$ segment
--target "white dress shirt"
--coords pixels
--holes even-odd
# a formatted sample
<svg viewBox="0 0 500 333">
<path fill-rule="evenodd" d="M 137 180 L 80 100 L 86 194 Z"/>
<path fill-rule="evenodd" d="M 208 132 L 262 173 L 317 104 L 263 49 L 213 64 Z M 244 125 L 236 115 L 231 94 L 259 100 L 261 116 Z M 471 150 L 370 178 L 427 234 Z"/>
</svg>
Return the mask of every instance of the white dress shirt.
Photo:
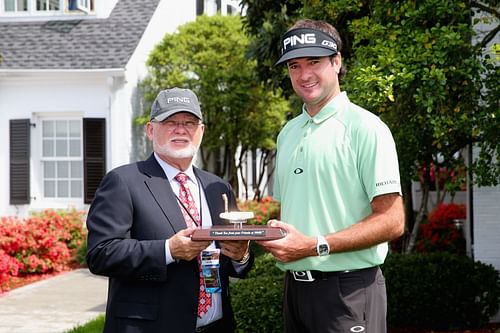
<svg viewBox="0 0 500 333">
<path fill-rule="evenodd" d="M 204 192 L 199 185 L 196 177 L 194 173 L 192 165 L 191 165 L 184 171 L 179 170 L 168 164 L 164 161 L 155 153 L 155 157 L 165 173 L 175 195 L 178 196 L 180 185 L 174 177 L 180 172 L 184 172 L 189 178 L 186 184 L 191 192 L 196 205 L 200 213 L 200 219 L 203 226 L 211 226 L 212 222 L 210 213 Z M 202 318 L 197 318 L 197 327 L 206 325 L 212 322 L 222 318 L 222 308 L 221 293 L 212 293 L 212 304 Z M 176 260 L 171 255 L 169 246 L 169 242 L 168 238 L 165 242 L 166 265 L 175 264 Z M 206 249 L 215 249 L 216 247 L 213 241 Z"/>
</svg>

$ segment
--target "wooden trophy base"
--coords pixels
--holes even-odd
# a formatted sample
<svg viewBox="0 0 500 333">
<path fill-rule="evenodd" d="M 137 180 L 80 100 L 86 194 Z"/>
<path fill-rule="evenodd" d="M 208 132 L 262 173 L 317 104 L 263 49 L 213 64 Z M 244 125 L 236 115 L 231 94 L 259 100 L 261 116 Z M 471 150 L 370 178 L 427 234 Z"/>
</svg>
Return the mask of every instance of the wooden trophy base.
<svg viewBox="0 0 500 333">
<path fill-rule="evenodd" d="M 209 227 L 202 227 L 195 230 L 190 239 L 197 241 L 200 240 L 273 240 L 282 238 L 286 235 L 286 231 L 281 228 L 255 225 L 237 225 L 230 224 L 226 225 L 217 225 Z"/>
</svg>

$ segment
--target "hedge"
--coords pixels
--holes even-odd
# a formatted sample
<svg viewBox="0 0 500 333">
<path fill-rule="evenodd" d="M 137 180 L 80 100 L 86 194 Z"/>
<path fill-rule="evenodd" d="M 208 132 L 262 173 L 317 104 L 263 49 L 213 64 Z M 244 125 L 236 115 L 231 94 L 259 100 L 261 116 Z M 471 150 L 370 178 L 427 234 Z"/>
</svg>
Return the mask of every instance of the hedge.
<svg viewBox="0 0 500 333">
<path fill-rule="evenodd" d="M 475 328 L 488 323 L 491 316 L 495 315 L 499 308 L 500 296 L 500 282 L 499 273 L 492 266 L 477 262 L 466 256 L 447 253 L 432 253 L 430 254 L 390 254 L 382 267 L 387 282 L 388 310 L 388 323 L 389 327 L 424 328 L 438 330 Z M 237 332 L 255 332 L 266 333 L 283 331 L 282 306 L 282 297 L 283 273 L 274 266 L 274 260 L 269 253 L 256 257 L 255 266 L 247 278 L 231 285 L 232 303 L 237 323 Z"/>
</svg>

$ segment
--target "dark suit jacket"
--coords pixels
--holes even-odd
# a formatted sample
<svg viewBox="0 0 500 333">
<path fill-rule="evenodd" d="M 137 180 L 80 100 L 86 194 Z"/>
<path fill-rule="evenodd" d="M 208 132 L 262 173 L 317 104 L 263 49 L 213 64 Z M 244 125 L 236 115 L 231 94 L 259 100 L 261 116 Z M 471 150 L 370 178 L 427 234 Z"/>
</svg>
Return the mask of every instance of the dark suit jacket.
<svg viewBox="0 0 500 333">
<path fill-rule="evenodd" d="M 153 155 L 148 160 L 119 167 L 111 171 L 103 178 L 87 216 L 88 238 L 87 264 L 92 273 L 109 277 L 108 296 L 106 312 L 105 332 L 125 333 L 130 332 L 194 332 L 197 318 L 197 303 L 199 288 L 199 273 L 196 259 L 188 262 L 183 260 L 166 265 L 165 256 L 165 240 L 186 227 L 181 210 L 165 174 Z M 213 174 L 195 168 L 195 173 L 206 196 L 213 224 L 224 224 L 218 214 L 224 211 L 223 192 L 228 196 L 230 207 L 235 208 L 236 203 L 234 195 L 229 184 Z M 234 318 L 230 303 L 228 288 L 229 276 L 243 277 L 252 265 L 254 258 L 239 276 L 234 269 L 230 258 L 221 255 L 220 277 L 222 282 L 223 332 L 232 332 L 234 327 Z"/>
</svg>

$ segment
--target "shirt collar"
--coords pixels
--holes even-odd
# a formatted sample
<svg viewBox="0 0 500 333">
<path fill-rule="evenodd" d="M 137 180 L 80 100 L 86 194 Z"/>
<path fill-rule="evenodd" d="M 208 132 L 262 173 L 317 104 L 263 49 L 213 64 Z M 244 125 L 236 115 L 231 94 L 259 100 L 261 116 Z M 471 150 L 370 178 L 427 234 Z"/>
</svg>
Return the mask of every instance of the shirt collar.
<svg viewBox="0 0 500 333">
<path fill-rule="evenodd" d="M 340 111 L 349 101 L 346 92 L 342 92 L 336 96 L 332 99 L 313 117 L 312 117 L 307 113 L 305 104 L 303 105 L 302 110 L 302 114 L 301 114 L 303 126 L 307 124 L 310 121 L 316 123 L 314 124 L 319 124 L 326 120 Z"/>
<path fill-rule="evenodd" d="M 168 179 L 170 183 L 178 173 L 181 172 L 185 173 L 193 183 L 197 185 L 197 179 L 194 173 L 194 169 L 191 163 L 188 168 L 186 170 L 182 171 L 172 166 L 163 160 L 158 156 L 156 152 L 155 151 L 154 155 L 158 163 L 159 163 Z"/>
</svg>

